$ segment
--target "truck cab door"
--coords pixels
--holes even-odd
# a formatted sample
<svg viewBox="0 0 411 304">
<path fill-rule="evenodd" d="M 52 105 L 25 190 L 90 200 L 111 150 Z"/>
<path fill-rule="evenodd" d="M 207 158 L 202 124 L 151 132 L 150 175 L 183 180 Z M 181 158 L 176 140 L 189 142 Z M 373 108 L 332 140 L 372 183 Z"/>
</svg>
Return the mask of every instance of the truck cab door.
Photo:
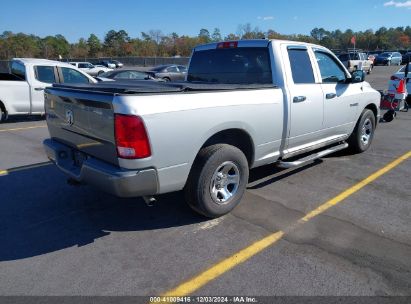
<svg viewBox="0 0 411 304">
<path fill-rule="evenodd" d="M 323 50 L 315 50 L 314 52 L 317 62 L 318 69 L 321 79 L 321 88 L 323 92 L 324 102 L 324 123 L 323 121 L 324 135 L 327 137 L 336 137 L 343 136 L 351 132 L 356 121 L 357 113 L 359 105 L 358 97 L 362 91 L 362 83 L 351 83 L 347 82 L 348 75 L 342 66 L 333 55 Z"/>
<path fill-rule="evenodd" d="M 307 48 L 303 46 L 287 46 L 283 46 L 282 54 L 287 54 L 284 60 L 285 64 L 285 72 L 287 80 L 287 86 L 289 94 L 289 104 L 290 110 L 288 114 L 288 144 L 284 153 L 293 153 L 306 148 L 322 138 L 323 117 L 324 109 L 324 101 L 323 92 L 320 84 L 316 83 L 313 68 L 313 59 L 310 55 Z"/>
<path fill-rule="evenodd" d="M 44 89 L 49 86 L 50 86 L 54 83 L 56 83 L 58 78 L 56 68 L 53 66 L 34 66 L 33 69 L 33 78 L 30 84 L 31 106 L 31 113 L 44 113 Z"/>
</svg>

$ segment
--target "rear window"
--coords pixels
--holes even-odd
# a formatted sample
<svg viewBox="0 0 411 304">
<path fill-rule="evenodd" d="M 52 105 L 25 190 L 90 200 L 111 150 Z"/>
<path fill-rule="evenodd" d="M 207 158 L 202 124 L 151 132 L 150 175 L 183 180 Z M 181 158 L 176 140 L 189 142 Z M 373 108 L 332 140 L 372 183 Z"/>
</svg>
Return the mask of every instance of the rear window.
<svg viewBox="0 0 411 304">
<path fill-rule="evenodd" d="M 187 81 L 192 82 L 220 83 L 223 84 L 272 84 L 272 76 L 270 60 L 268 48 L 254 47 L 244 47 L 242 48 L 214 49 L 194 52 L 190 64 L 188 72 Z"/>
<path fill-rule="evenodd" d="M 19 62 L 13 61 L 11 67 L 11 73 L 16 76 L 22 79 L 22 80 L 26 80 L 26 75 L 25 66 Z"/>
</svg>

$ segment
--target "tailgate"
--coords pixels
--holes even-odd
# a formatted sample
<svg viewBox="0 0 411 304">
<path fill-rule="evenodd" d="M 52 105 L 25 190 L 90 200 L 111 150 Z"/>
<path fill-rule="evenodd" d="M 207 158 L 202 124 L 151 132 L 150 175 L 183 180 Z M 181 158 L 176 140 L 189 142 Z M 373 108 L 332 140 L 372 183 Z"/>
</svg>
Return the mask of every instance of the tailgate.
<svg viewBox="0 0 411 304">
<path fill-rule="evenodd" d="M 114 115 L 112 105 L 114 94 L 112 93 L 75 90 L 66 88 L 53 88 L 46 89 L 45 96 L 45 108 L 48 126 L 51 138 L 56 140 L 73 148 L 73 150 L 82 152 L 113 164 L 118 165 L 117 151 L 116 151 L 114 131 Z"/>
</svg>

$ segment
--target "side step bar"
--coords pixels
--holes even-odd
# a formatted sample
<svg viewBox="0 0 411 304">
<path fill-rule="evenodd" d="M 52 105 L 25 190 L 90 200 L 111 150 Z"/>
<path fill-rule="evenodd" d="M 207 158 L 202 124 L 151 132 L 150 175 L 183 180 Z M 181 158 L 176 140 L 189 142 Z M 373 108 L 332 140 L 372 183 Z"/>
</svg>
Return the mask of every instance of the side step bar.
<svg viewBox="0 0 411 304">
<path fill-rule="evenodd" d="M 307 156 L 298 160 L 289 162 L 283 161 L 279 161 L 277 164 L 278 167 L 286 169 L 292 168 L 304 165 L 308 163 L 317 159 L 336 152 L 347 148 L 348 147 L 348 143 L 343 142 L 345 143 L 335 146 L 329 148 Z"/>
</svg>

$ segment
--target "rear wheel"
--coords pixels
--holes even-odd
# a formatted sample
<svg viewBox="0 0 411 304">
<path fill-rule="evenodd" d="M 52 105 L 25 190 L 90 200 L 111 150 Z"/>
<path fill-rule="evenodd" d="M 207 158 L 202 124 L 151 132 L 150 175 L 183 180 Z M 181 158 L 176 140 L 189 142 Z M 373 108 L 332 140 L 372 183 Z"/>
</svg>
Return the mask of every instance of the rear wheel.
<svg viewBox="0 0 411 304">
<path fill-rule="evenodd" d="M 105 72 L 103 71 L 99 71 L 97 74 L 97 76 L 99 76 Z"/>
<path fill-rule="evenodd" d="M 248 162 L 242 151 L 233 146 L 225 144 L 217 144 L 202 149 L 198 155 L 191 171 L 185 189 L 185 193 L 186 199 L 191 208 L 207 217 L 214 218 L 227 214 L 239 204 L 246 188 L 249 174 Z"/>
<path fill-rule="evenodd" d="M 170 82 L 171 80 L 171 79 L 167 77 L 165 77 L 161 79 L 165 80 L 163 81 Z"/>
<path fill-rule="evenodd" d="M 370 146 L 372 142 L 374 135 L 376 123 L 374 114 L 370 109 L 365 109 L 359 119 L 355 127 L 353 132 L 348 140 L 350 150 L 356 153 L 361 153 L 366 151 Z"/>
</svg>

